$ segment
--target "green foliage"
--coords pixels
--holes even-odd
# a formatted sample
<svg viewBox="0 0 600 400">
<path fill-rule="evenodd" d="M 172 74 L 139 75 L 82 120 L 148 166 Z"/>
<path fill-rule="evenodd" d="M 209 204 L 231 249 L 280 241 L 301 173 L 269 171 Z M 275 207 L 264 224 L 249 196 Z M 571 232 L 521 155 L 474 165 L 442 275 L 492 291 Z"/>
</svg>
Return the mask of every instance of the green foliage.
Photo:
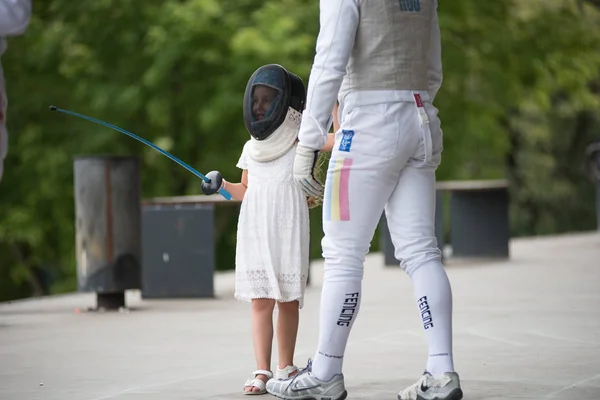
<svg viewBox="0 0 600 400">
<path fill-rule="evenodd" d="M 0 194 L 0 300 L 75 290 L 73 156 L 84 154 L 137 155 L 142 161 L 142 197 L 200 194 L 197 178 L 164 156 L 126 136 L 90 122 L 47 111 L 51 104 L 110 122 L 150 140 L 203 172 L 218 168 L 228 180 L 236 181 L 242 172 L 235 165 L 248 135 L 242 121 L 242 98 L 248 76 L 263 63 L 278 63 L 292 70 L 308 82 L 318 28 L 318 2 L 310 0 L 168 0 L 164 1 L 102 0 L 86 2 L 51 0 L 37 4 L 26 35 L 9 39 L 9 49 L 2 59 L 9 98 L 8 123 L 10 142 Z M 511 210 L 513 235 L 534 235 L 592 228 L 594 224 L 593 191 L 583 168 L 583 148 L 599 136 L 600 19 L 592 3 L 554 0 L 508 1 L 457 0 L 440 2 L 440 21 L 443 43 L 444 83 L 436 99 L 445 135 L 443 160 L 438 179 L 479 179 L 509 177 L 513 183 Z M 238 206 L 218 207 L 216 222 L 218 265 L 221 270 L 233 267 Z M 311 257 L 320 257 L 321 208 L 311 210 Z"/>
</svg>

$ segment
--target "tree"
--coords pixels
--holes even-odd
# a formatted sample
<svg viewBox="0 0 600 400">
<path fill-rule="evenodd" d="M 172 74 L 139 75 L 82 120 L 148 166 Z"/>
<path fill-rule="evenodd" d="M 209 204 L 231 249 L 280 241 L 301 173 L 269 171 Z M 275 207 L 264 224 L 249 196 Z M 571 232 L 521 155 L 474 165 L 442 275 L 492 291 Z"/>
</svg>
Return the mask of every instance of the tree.
<svg viewBox="0 0 600 400">
<path fill-rule="evenodd" d="M 142 197 L 200 194 L 198 178 L 154 150 L 126 136 L 91 122 L 47 111 L 51 104 L 110 122 L 144 137 L 203 172 L 218 168 L 228 180 L 236 180 L 241 172 L 234 166 L 248 137 L 242 119 L 242 98 L 247 80 L 259 65 L 277 62 L 299 74 L 307 85 L 318 31 L 318 2 L 310 0 L 176 0 L 136 2 L 132 0 L 81 2 L 54 0 L 38 3 L 26 35 L 11 40 L 3 60 L 10 104 L 7 116 L 10 144 L 0 194 L 0 300 L 76 289 L 74 240 L 73 157 L 82 154 L 139 155 L 142 168 Z M 593 221 L 593 192 L 585 176 L 582 149 L 598 135 L 598 99 L 600 56 L 599 12 L 596 1 L 532 0 L 527 2 L 462 0 L 439 2 L 443 49 L 444 83 L 436 99 L 444 131 L 444 153 L 437 179 L 511 178 L 512 235 L 551 233 L 591 228 Z M 217 260 L 219 269 L 233 268 L 237 207 L 220 207 L 217 211 Z M 311 258 L 320 257 L 321 208 L 311 210 Z"/>
</svg>

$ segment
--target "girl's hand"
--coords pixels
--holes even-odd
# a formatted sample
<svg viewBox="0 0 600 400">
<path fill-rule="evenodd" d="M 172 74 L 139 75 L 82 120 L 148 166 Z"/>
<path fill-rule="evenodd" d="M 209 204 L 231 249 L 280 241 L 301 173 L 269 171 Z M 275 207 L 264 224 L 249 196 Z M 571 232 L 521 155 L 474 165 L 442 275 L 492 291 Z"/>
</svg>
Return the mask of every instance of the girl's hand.
<svg viewBox="0 0 600 400">
<path fill-rule="evenodd" d="M 340 128 L 340 125 L 338 115 L 338 108 L 339 104 L 336 102 L 332 113 L 333 117 L 333 131 L 334 135 Z"/>
<path fill-rule="evenodd" d="M 211 182 L 202 181 L 201 188 L 203 194 L 207 195 L 211 195 L 217 192 L 222 187 L 223 183 L 223 178 L 221 173 L 217 171 L 212 171 L 205 175 Z"/>
<path fill-rule="evenodd" d="M 337 101 L 332 112 L 333 120 L 333 133 L 328 133 L 328 136 L 325 144 L 321 150 L 323 152 L 331 152 L 335 143 L 335 136 L 336 132 L 340 129 L 340 125 L 338 117 L 338 104 Z"/>
</svg>

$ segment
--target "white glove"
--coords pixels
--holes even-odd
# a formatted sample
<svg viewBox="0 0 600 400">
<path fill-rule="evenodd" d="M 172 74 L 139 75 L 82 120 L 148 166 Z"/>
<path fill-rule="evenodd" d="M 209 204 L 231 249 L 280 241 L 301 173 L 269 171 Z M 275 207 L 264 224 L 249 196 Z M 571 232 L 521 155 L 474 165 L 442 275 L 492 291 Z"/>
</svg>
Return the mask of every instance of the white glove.
<svg viewBox="0 0 600 400">
<path fill-rule="evenodd" d="M 296 154 L 293 166 L 293 175 L 294 179 L 301 187 L 304 192 L 309 196 L 320 196 L 323 191 L 323 185 L 314 178 L 314 170 L 319 151 L 298 144 L 296 148 Z"/>
</svg>

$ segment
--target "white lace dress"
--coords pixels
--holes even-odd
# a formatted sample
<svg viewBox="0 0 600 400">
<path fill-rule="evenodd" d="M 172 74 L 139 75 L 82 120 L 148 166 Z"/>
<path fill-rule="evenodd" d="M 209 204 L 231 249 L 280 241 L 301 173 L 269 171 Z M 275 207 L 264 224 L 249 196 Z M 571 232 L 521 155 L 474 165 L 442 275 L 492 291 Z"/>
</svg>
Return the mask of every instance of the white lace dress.
<svg viewBox="0 0 600 400">
<path fill-rule="evenodd" d="M 292 170 L 295 152 L 295 147 L 276 160 L 265 162 L 258 162 L 252 159 L 248 152 L 249 140 L 245 145 L 236 167 L 248 170 L 248 187 L 241 205 L 238 223 L 236 251 L 236 276 L 235 299 L 249 302 L 253 299 L 268 298 L 283 302 L 298 300 L 302 308 L 308 274 L 309 260 L 309 214 L 306 196 L 292 178 Z"/>
</svg>

